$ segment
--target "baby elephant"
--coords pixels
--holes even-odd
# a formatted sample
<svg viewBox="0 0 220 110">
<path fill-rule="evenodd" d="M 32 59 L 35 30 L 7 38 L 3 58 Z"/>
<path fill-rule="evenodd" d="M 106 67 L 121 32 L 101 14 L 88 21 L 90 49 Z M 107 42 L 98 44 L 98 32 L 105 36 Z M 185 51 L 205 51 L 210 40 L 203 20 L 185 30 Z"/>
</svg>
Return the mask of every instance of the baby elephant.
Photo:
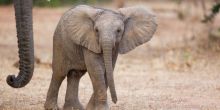
<svg viewBox="0 0 220 110">
<path fill-rule="evenodd" d="M 113 76 L 113 72 L 118 54 L 118 53 L 122 54 L 126 53 L 130 51 L 136 47 L 150 40 L 155 32 L 157 27 L 155 16 L 146 9 L 142 7 L 136 7 L 122 8 L 116 11 L 112 11 L 107 9 L 92 7 L 84 5 L 80 5 L 67 11 L 62 17 L 59 22 L 57 26 L 56 30 L 54 34 L 53 45 L 53 61 L 52 65 L 53 73 L 45 104 L 45 109 L 54 110 L 58 110 L 57 101 L 59 88 L 64 78 L 67 76 L 67 88 L 64 107 L 64 110 L 82 110 L 84 109 L 80 102 L 78 98 L 78 88 L 80 79 L 87 71 L 91 79 L 94 91 L 86 108 L 86 110 L 109 110 L 107 102 L 107 88 L 109 87 L 111 95 L 112 100 L 115 104 L 117 101 L 117 96 L 116 94 Z"/>
</svg>

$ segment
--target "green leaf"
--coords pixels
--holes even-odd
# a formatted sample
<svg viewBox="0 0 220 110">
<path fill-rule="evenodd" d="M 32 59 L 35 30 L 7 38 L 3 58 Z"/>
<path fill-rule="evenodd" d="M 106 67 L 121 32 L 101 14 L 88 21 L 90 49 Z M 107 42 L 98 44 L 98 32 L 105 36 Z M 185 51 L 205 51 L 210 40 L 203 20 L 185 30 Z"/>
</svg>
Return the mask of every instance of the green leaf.
<svg viewBox="0 0 220 110">
<path fill-rule="evenodd" d="M 214 5 L 212 9 L 212 12 L 215 14 L 219 12 L 220 7 L 220 3 L 218 3 Z"/>
</svg>

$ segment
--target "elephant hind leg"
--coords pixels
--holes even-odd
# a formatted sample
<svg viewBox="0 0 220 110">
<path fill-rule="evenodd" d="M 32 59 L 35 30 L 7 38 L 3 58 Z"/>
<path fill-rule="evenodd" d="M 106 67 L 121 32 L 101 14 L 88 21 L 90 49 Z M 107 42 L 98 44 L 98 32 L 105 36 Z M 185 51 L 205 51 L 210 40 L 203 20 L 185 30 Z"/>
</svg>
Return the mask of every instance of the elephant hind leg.
<svg viewBox="0 0 220 110">
<path fill-rule="evenodd" d="M 53 72 L 52 77 L 49 88 L 47 95 L 46 101 L 44 105 L 44 108 L 47 110 L 57 110 L 59 109 L 57 103 L 59 89 L 62 82 L 65 78 L 67 73 L 68 73 L 68 69 L 67 68 L 63 68 L 63 66 L 62 66 L 59 68 L 53 68 Z M 56 67 L 60 66 L 58 65 L 56 65 Z"/>
<path fill-rule="evenodd" d="M 83 71 L 71 70 L 67 75 L 67 89 L 65 99 L 64 110 L 84 110 L 84 109 L 79 100 L 78 95 L 79 82 L 81 78 L 85 73 L 87 71 Z"/>
<path fill-rule="evenodd" d="M 44 105 L 45 109 L 48 110 L 59 110 L 57 103 L 58 94 L 60 86 L 62 82 L 65 77 L 57 77 L 53 74 L 49 89 L 47 95 L 46 101 Z"/>
</svg>

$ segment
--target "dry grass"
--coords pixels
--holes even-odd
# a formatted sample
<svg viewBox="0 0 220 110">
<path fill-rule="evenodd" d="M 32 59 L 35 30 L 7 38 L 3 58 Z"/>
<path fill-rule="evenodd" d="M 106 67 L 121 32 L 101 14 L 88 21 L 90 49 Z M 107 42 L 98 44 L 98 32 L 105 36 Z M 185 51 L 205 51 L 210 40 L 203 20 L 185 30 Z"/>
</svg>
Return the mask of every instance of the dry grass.
<svg viewBox="0 0 220 110">
<path fill-rule="evenodd" d="M 212 45 L 208 45 L 206 26 L 197 21 L 182 21 L 178 19 L 177 14 L 172 11 L 158 11 L 157 13 L 159 25 L 156 35 L 149 43 L 139 47 L 128 54 L 119 56 L 115 72 L 115 82 L 119 100 L 117 104 L 113 104 L 109 98 L 109 103 L 112 110 L 155 110 L 159 109 L 168 110 L 185 110 L 192 109 L 196 110 L 200 109 L 205 110 L 219 110 L 220 108 L 220 56 L 220 52 L 212 49 Z M 35 56 L 41 61 L 36 66 L 32 81 L 25 87 L 21 89 L 13 89 L 7 85 L 5 79 L 8 74 L 15 74 L 18 70 L 13 65 L 18 60 L 17 53 L 17 43 L 15 35 L 15 25 L 13 8 L 11 6 L 7 7 L 0 7 L 1 12 L 0 17 L 0 55 L 1 59 L 0 68 L 0 110 L 43 110 L 43 106 L 51 77 L 51 70 L 50 66 L 52 53 L 52 38 L 53 32 L 60 17 L 67 8 L 50 9 L 46 8 L 34 8 L 34 24 Z M 86 105 L 92 93 L 92 88 L 90 80 L 87 74 L 82 79 L 80 85 L 80 99 L 84 106 Z M 64 81 L 60 90 L 58 103 L 61 108 L 63 106 L 66 87 L 66 81 Z M 159 6 L 155 4 L 150 5 L 155 8 Z M 169 7 L 169 4 L 166 5 L 162 7 Z"/>
</svg>

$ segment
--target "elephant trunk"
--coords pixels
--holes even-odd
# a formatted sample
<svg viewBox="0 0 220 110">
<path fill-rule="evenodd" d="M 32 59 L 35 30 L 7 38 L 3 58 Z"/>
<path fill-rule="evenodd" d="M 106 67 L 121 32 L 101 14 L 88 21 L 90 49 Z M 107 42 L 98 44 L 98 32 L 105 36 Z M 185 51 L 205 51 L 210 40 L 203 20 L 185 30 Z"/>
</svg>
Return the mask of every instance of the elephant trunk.
<svg viewBox="0 0 220 110">
<path fill-rule="evenodd" d="M 16 75 L 9 75 L 7 78 L 7 82 L 11 87 L 18 88 L 24 87 L 31 79 L 33 75 L 34 67 L 34 56 L 33 39 L 33 35 L 32 16 L 32 0 L 14 0 L 14 4 L 16 20 L 17 36 L 18 40 L 19 56 L 19 72 L 17 77 L 14 76 Z"/>
<path fill-rule="evenodd" d="M 115 104 L 117 101 L 117 96 L 116 92 L 115 87 L 113 76 L 113 72 L 112 53 L 113 45 L 111 40 L 109 40 L 105 39 L 104 41 L 103 39 L 102 45 L 104 60 L 105 67 L 106 71 L 107 83 L 109 87 L 111 95 L 112 100 Z"/>
</svg>

